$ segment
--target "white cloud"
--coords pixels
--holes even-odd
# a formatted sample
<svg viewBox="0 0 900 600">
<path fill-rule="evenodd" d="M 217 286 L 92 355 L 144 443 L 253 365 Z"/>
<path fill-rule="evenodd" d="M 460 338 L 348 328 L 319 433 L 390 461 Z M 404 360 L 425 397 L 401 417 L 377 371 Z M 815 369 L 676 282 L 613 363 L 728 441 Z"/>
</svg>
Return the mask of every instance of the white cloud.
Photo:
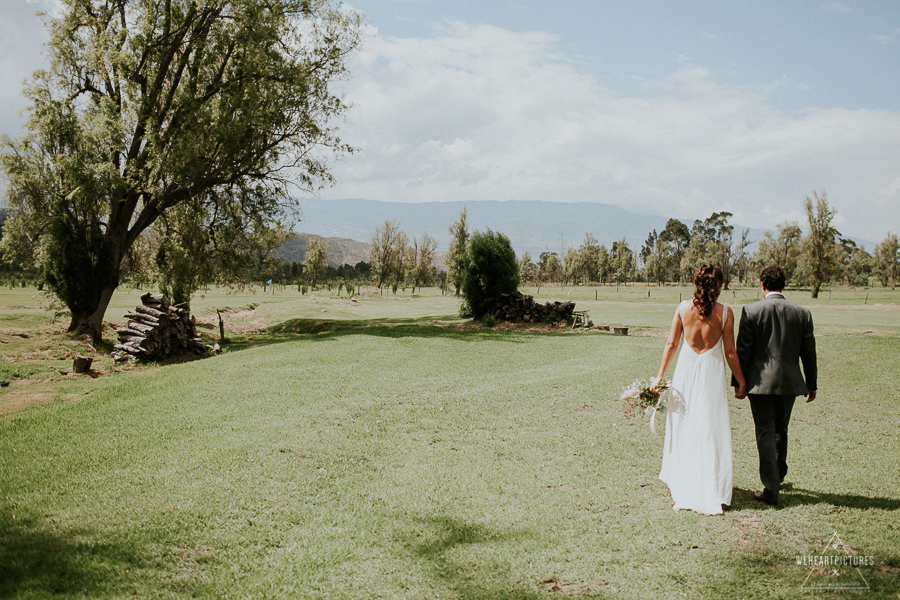
<svg viewBox="0 0 900 600">
<path fill-rule="evenodd" d="M 881 35 L 872 35 L 871 38 L 885 46 L 889 45 L 900 37 L 900 28 L 896 28 L 891 32 Z"/>
<path fill-rule="evenodd" d="M 346 85 L 347 98 L 356 105 L 344 130 L 345 138 L 363 150 L 336 165 L 339 186 L 327 195 L 398 201 L 510 200 L 598 201 L 669 217 L 704 218 L 718 209 L 731 211 L 737 224 L 769 228 L 783 221 L 799 219 L 803 196 L 824 188 L 840 213 L 847 234 L 879 240 L 887 229 L 900 230 L 900 191 L 895 184 L 900 176 L 900 116 L 897 112 L 811 108 L 799 115 L 786 115 L 773 108 L 768 96 L 787 83 L 775 82 L 765 88 L 724 86 L 710 70 L 683 59 L 679 69 L 660 80 L 638 80 L 644 92 L 624 97 L 599 84 L 597 76 L 558 52 L 555 37 L 540 33 L 515 33 L 489 26 L 450 23 L 429 39 L 371 38 L 366 51 L 357 58 L 353 79 Z"/>
<path fill-rule="evenodd" d="M 849 13 L 853 11 L 850 6 L 843 2 L 836 2 L 826 2 L 820 5 L 824 9 L 829 10 L 840 13 Z"/>
</svg>

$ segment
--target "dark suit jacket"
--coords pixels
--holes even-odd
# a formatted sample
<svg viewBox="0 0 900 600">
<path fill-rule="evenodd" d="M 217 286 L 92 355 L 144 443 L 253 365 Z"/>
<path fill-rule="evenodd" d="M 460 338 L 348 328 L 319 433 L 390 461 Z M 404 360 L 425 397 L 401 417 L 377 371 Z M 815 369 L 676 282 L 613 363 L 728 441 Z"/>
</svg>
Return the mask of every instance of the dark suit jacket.
<svg viewBox="0 0 900 600">
<path fill-rule="evenodd" d="M 800 396 L 817 389 L 817 371 L 815 342 L 812 317 L 809 311 L 778 296 L 770 297 L 743 307 L 736 343 L 736 349 L 741 367 L 747 382 L 748 393 Z"/>
</svg>

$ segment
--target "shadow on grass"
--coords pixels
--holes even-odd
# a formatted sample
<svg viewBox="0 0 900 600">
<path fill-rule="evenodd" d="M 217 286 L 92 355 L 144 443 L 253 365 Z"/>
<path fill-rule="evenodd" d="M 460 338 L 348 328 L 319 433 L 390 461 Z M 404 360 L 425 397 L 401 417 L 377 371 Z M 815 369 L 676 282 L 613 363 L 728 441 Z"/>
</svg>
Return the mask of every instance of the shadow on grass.
<svg viewBox="0 0 900 600">
<path fill-rule="evenodd" d="M 267 333 L 233 338 L 226 344 L 230 350 L 241 350 L 254 347 L 305 339 L 313 341 L 327 341 L 350 335 L 365 335 L 396 339 L 413 337 L 418 338 L 440 338 L 471 342 L 501 341 L 511 343 L 525 343 L 521 336 L 531 332 L 512 330 L 496 330 L 470 325 L 440 325 L 433 323 L 435 316 L 418 319 L 335 320 L 322 320 L 297 318 L 269 327 Z M 549 332 L 553 336 L 557 332 Z"/>
<path fill-rule="evenodd" d="M 2 506 L 0 513 L 0 598 L 64 594 L 86 597 L 107 597 L 117 595 L 131 595 L 133 579 L 125 573 L 136 573 L 147 567 L 134 550 L 119 542 L 97 542 L 91 531 L 56 531 L 51 524 L 24 511 L 19 507 Z"/>
<path fill-rule="evenodd" d="M 892 511 L 900 509 L 900 500 L 889 498 L 823 492 L 794 487 L 787 483 L 780 493 L 778 508 L 818 504 L 824 504 L 849 508 L 868 509 L 876 509 Z M 740 488 L 734 488 L 734 500 L 732 504 L 732 509 L 755 507 L 766 508 L 770 507 L 752 498 L 753 491 Z"/>
<path fill-rule="evenodd" d="M 858 495 L 832 493 L 809 490 L 791 487 L 781 494 L 780 503 L 787 506 L 814 504 L 827 504 L 849 508 L 876 509 L 894 511 L 900 509 L 900 500 L 891 498 L 862 496 Z"/>
<path fill-rule="evenodd" d="M 468 523 L 462 519 L 448 516 L 441 516 L 417 520 L 428 531 L 423 542 L 420 537 L 411 546 L 412 552 L 418 557 L 427 561 L 436 577 L 443 585 L 461 598 L 476 600 L 492 600 L 500 598 L 515 600 L 536 600 L 548 597 L 548 592 L 558 592 L 564 590 L 567 597 L 580 598 L 603 598 L 599 595 L 574 588 L 561 587 L 553 588 L 556 583 L 553 579 L 543 582 L 527 582 L 510 580 L 508 584 L 500 583 L 494 575 L 503 575 L 503 573 L 484 573 L 483 568 L 473 567 L 473 562 L 479 562 L 483 565 L 488 562 L 470 554 L 478 548 L 463 550 L 468 546 L 483 546 L 486 554 L 491 554 L 491 546 L 520 540 L 527 535 L 523 531 L 502 532 L 484 525 Z M 462 549 L 462 555 L 459 560 L 453 560 L 453 551 Z M 478 570 L 483 570 L 480 579 Z"/>
</svg>

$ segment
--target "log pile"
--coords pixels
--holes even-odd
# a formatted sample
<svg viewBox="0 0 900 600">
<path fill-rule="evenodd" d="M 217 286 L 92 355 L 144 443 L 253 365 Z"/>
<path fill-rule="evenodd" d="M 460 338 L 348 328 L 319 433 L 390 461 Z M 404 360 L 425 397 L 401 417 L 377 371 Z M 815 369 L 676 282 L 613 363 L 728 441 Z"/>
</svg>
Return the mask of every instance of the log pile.
<svg viewBox="0 0 900 600">
<path fill-rule="evenodd" d="M 575 303 L 571 302 L 558 302 L 539 304 L 535 302 L 532 296 L 525 295 L 517 291 L 512 293 L 505 293 L 501 295 L 496 307 L 489 313 L 498 321 L 533 323 L 565 323 L 572 319 Z"/>
<path fill-rule="evenodd" d="M 147 292 L 140 297 L 142 304 L 137 306 L 133 312 L 126 313 L 126 327 L 117 328 L 118 342 L 112 355 L 116 362 L 153 358 L 163 358 L 178 354 L 192 353 L 198 355 L 206 353 L 207 349 L 197 331 L 195 318 L 186 310 L 178 306 L 172 306 L 166 296 Z"/>
</svg>

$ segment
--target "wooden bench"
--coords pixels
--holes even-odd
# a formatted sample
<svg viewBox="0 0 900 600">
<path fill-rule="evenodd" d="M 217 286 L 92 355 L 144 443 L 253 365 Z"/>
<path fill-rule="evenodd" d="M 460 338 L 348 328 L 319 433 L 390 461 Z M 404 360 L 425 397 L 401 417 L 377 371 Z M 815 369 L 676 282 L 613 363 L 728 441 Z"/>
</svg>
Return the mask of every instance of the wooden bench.
<svg viewBox="0 0 900 600">
<path fill-rule="evenodd" d="M 588 328 L 590 323 L 588 316 L 588 311 L 573 311 L 573 323 L 572 330 L 576 329 L 576 328 L 580 322 L 584 328 Z"/>
</svg>

